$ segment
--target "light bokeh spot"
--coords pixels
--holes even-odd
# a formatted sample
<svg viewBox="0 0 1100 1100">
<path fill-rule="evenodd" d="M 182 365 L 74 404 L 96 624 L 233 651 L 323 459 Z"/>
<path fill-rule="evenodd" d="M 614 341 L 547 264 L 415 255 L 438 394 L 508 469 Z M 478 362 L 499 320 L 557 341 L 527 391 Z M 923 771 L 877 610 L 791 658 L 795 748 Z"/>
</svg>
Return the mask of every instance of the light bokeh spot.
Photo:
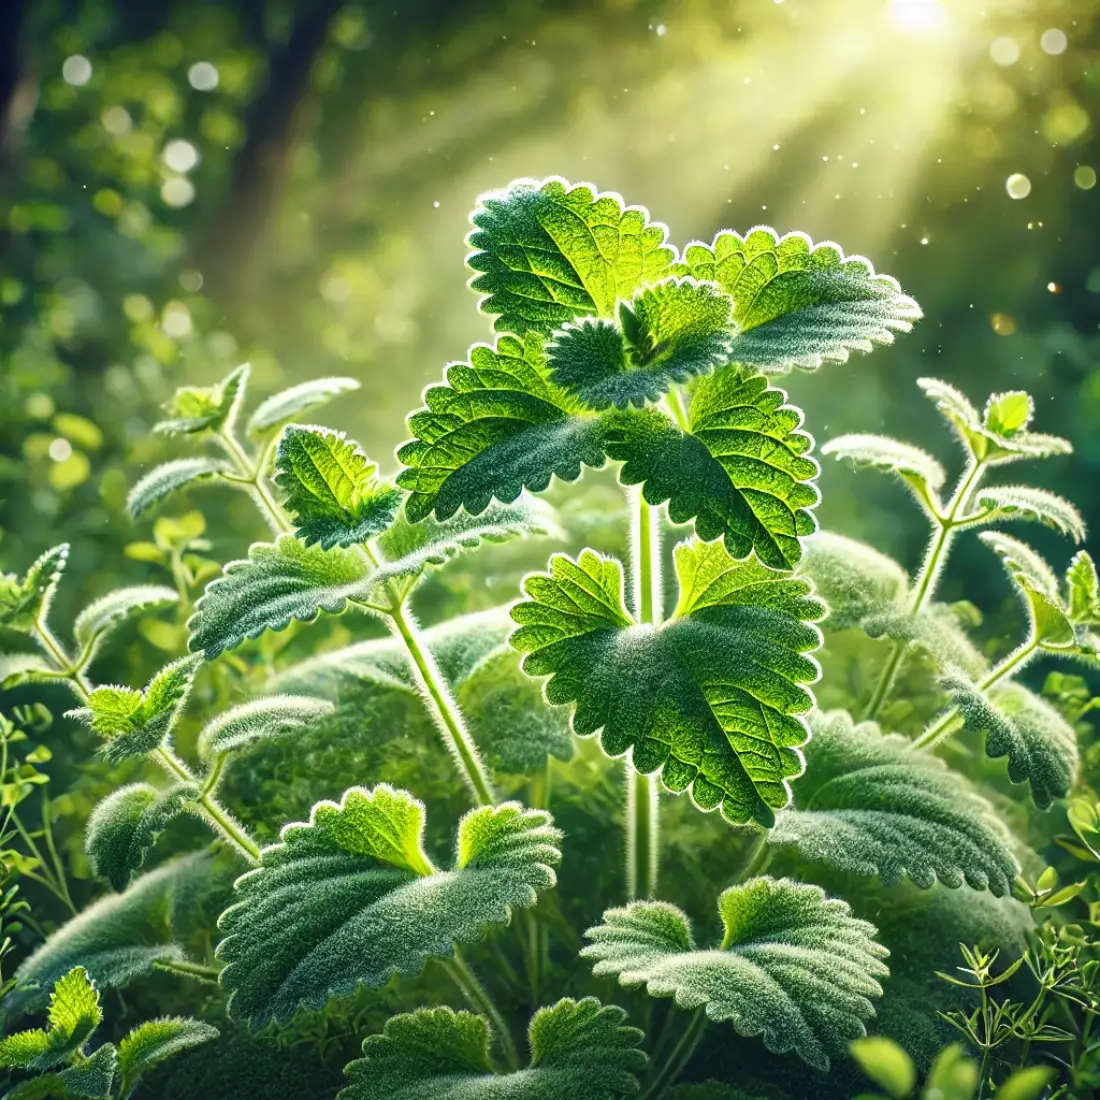
<svg viewBox="0 0 1100 1100">
<path fill-rule="evenodd" d="M 90 61 L 83 55 L 76 54 L 67 57 L 62 66 L 62 76 L 65 82 L 73 86 L 82 86 L 87 84 L 93 73 L 93 67 Z"/>
<path fill-rule="evenodd" d="M 1032 184 L 1028 177 L 1020 173 L 1014 173 L 1007 178 L 1006 183 L 1006 190 L 1009 196 L 1015 200 L 1020 200 L 1029 196 L 1032 189 Z"/>
<path fill-rule="evenodd" d="M 1045 53 L 1055 56 L 1062 54 L 1067 49 L 1068 41 L 1066 34 L 1061 29 L 1051 28 L 1043 33 L 1040 40 L 1040 46 Z"/>
<path fill-rule="evenodd" d="M 212 91 L 217 88 L 219 81 L 219 74 L 217 69 L 211 62 L 201 61 L 192 65 L 188 71 L 188 81 L 192 88 L 201 91 Z"/>
<path fill-rule="evenodd" d="M 1021 52 L 1019 44 L 1011 36 L 1002 36 L 995 39 L 992 43 L 989 50 L 991 59 L 999 66 L 1008 67 L 1014 64 L 1019 60 Z"/>
</svg>

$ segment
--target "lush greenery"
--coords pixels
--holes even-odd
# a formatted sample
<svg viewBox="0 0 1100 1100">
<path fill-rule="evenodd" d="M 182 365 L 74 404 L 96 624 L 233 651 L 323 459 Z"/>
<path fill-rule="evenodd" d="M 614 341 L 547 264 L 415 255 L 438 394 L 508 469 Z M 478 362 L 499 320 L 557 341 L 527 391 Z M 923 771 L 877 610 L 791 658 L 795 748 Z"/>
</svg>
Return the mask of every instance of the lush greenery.
<svg viewBox="0 0 1100 1100">
<path fill-rule="evenodd" d="M 70 547 L 57 544 L 0 581 L 5 687 L 26 699 L 3 720 L 4 968 L 0 1054 L 15 1096 L 127 1097 L 144 1086 L 170 1096 L 517 1097 L 848 1097 L 874 1083 L 892 1096 L 984 1097 L 1090 1096 L 1098 1082 L 1096 888 L 1087 865 L 1100 861 L 1100 805 L 1092 793 L 1087 682 L 1058 669 L 1038 694 L 1019 679 L 1032 661 L 1098 662 L 1100 585 L 1092 556 L 1078 548 L 1060 571 L 1003 526 L 1037 523 L 1080 545 L 1086 524 L 1072 503 L 1045 489 L 1005 482 L 1000 466 L 1067 456 L 1070 443 L 1036 429 L 1034 401 L 1023 391 L 994 392 L 980 409 L 945 380 L 919 382 L 962 452 L 954 480 L 936 457 L 901 440 L 866 433 L 829 438 L 819 452 L 898 477 L 931 530 L 923 563 L 913 575 L 875 546 L 817 528 L 816 444 L 775 379 L 793 369 L 822 372 L 911 330 L 918 304 L 863 258 L 763 227 L 677 248 L 644 209 L 554 177 L 485 195 L 472 217 L 471 284 L 498 332 L 426 390 L 392 476 L 345 434 L 302 421 L 357 385 L 342 376 L 305 382 L 255 403 L 244 365 L 213 386 L 180 388 L 155 431 L 181 439 L 186 453 L 146 472 L 128 491 L 128 511 L 142 523 L 180 493 L 234 492 L 269 530 L 239 561 L 214 562 L 201 512 L 159 517 L 128 555 L 158 568 L 164 583 L 122 586 L 90 602 L 63 632 L 51 605 L 69 587 Z M 1015 625 L 984 641 L 977 607 L 937 599 L 952 550 L 973 531 L 1019 595 Z M 141 687 L 99 682 L 135 628 L 170 657 Z M 55 789 L 49 748 L 64 720 L 88 760 L 68 790 Z M 54 836 L 61 815 L 83 817 L 83 857 Z M 82 907 L 72 872 L 82 867 L 110 890 Z"/>
</svg>

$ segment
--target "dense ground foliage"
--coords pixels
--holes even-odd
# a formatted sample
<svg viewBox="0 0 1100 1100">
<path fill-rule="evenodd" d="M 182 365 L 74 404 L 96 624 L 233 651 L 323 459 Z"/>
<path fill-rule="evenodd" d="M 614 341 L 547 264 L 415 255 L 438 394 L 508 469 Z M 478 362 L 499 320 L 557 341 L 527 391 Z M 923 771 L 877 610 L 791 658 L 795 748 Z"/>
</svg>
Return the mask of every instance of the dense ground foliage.
<svg viewBox="0 0 1100 1100">
<path fill-rule="evenodd" d="M 1092 556 L 1078 548 L 1058 570 L 1004 526 L 1039 524 L 1080 545 L 1086 524 L 1074 504 L 1047 490 L 1006 480 L 1001 467 L 1069 455 L 1069 441 L 1043 431 L 1028 393 L 994 392 L 980 408 L 946 380 L 919 381 L 962 455 L 953 479 L 937 456 L 896 438 L 860 432 L 827 439 L 818 452 L 900 478 L 931 531 L 922 566 L 911 575 L 878 547 L 818 528 L 815 441 L 774 379 L 793 370 L 824 372 L 911 329 L 922 313 L 894 280 L 835 246 L 759 228 L 677 248 L 644 209 L 553 177 L 485 195 L 472 217 L 471 284 L 498 332 L 425 392 L 392 476 L 343 433 L 305 422 L 357 382 L 325 377 L 252 401 L 246 364 L 211 386 L 179 388 L 155 430 L 191 445 L 132 484 L 126 507 L 152 534 L 127 554 L 158 568 L 164 583 L 128 585 L 93 600 L 61 631 L 51 605 L 68 583 L 70 547 L 61 543 L 1 581 L 5 687 L 28 698 L 3 725 L 6 940 L 1 1059 L 14 1096 L 126 1097 L 145 1087 L 173 1096 L 452 1097 L 732 1098 L 854 1095 L 870 1076 L 889 1096 L 981 1097 L 1091 1096 L 1099 1072 L 1091 1032 L 1099 1006 L 1093 921 L 1100 804 L 1092 793 L 1088 683 L 1055 663 L 1040 694 L 1019 680 L 1032 661 L 1096 663 L 1100 645 L 1100 583 Z M 1004 570 L 1019 599 L 1015 626 L 983 642 L 977 606 L 937 599 L 955 542 L 974 538 Z M 190 491 L 249 501 L 268 534 L 237 561 L 213 561 L 202 512 L 157 517 L 164 504 Z M 172 657 L 141 686 L 105 683 L 115 646 L 137 627 Z M 88 761 L 65 792 L 48 775 L 62 711 Z M 82 818 L 84 863 L 53 836 L 58 815 Z M 109 889 L 82 907 L 72 897 L 74 864 Z M 31 885 L 73 914 L 57 923 L 26 903 Z M 349 643 L 344 626 L 361 620 L 369 636 Z"/>
</svg>

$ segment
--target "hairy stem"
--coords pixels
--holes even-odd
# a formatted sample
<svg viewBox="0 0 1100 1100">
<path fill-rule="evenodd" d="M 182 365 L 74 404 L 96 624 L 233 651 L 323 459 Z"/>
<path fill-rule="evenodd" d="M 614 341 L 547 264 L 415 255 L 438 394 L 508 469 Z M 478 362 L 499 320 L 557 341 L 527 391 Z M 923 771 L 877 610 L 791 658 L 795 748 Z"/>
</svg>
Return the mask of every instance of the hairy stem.
<svg viewBox="0 0 1100 1100">
<path fill-rule="evenodd" d="M 737 875 L 735 882 L 742 883 L 755 876 L 761 872 L 771 859 L 771 851 L 767 843 L 768 833 L 764 830 L 760 830 L 754 839 L 747 853 L 745 861 Z"/>
<path fill-rule="evenodd" d="M 513 1072 L 520 1069 L 520 1062 L 516 1046 L 505 1019 L 488 992 L 460 955 L 456 945 L 453 959 L 440 959 L 441 963 L 475 1012 L 483 1013 L 490 1020 L 493 1035 L 500 1044 L 508 1068 Z"/>
<path fill-rule="evenodd" d="M 1021 668 L 1038 650 L 1039 642 L 1032 636 L 991 670 L 977 685 L 978 689 L 983 692 L 989 689 Z M 959 729 L 962 725 L 958 721 L 958 708 L 952 707 L 945 712 L 922 733 L 913 743 L 913 747 L 918 749 L 933 748 Z"/>
<path fill-rule="evenodd" d="M 659 871 L 659 790 L 656 776 L 637 773 L 628 763 L 626 781 L 626 878 L 628 899 L 656 897 Z M 640 488 L 635 491 L 635 510 L 631 530 L 631 549 L 634 608 L 638 623 L 656 625 L 662 620 L 661 552 L 659 511 L 648 504 Z"/>
<path fill-rule="evenodd" d="M 687 1065 L 695 1051 L 708 1023 L 704 1007 L 695 1011 L 684 1032 L 663 1066 L 641 1100 L 658 1100 L 676 1080 Z"/>
<path fill-rule="evenodd" d="M 984 463 L 973 459 L 962 477 L 945 513 L 935 515 L 937 526 L 918 575 L 909 607 L 909 615 L 916 615 L 934 594 L 952 545 L 959 515 L 965 513 L 984 472 Z M 875 720 L 889 697 L 909 644 L 905 639 L 895 641 L 863 716 L 864 720 Z"/>
<path fill-rule="evenodd" d="M 216 984 L 220 973 L 220 968 L 190 962 L 182 960 L 165 959 L 157 959 L 153 964 L 154 968 L 176 973 L 200 980 Z"/>
<path fill-rule="evenodd" d="M 246 482 L 250 493 L 275 534 L 288 533 L 293 530 L 293 526 L 285 511 L 275 498 L 262 469 L 266 455 L 266 449 L 255 462 L 250 459 L 239 442 L 230 432 L 218 432 L 217 439 L 236 466 L 242 479 Z"/>
</svg>

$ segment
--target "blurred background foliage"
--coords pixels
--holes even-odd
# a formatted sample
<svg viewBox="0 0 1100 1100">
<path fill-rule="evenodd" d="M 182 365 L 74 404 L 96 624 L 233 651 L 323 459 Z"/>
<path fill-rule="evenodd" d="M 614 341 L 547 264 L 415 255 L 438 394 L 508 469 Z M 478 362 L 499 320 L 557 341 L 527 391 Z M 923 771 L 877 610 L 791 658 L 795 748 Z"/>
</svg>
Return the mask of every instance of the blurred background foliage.
<svg viewBox="0 0 1100 1100">
<path fill-rule="evenodd" d="M 402 4 L 307 0 L 9 0 L 0 4 L 0 561 L 20 572 L 46 547 L 68 539 L 74 550 L 54 621 L 64 627 L 79 607 L 121 583 L 178 581 L 194 595 L 215 568 L 264 532 L 244 497 L 218 490 L 174 501 L 155 522 L 132 523 L 123 509 L 128 488 L 152 464 L 187 453 L 186 443 L 148 433 L 175 386 L 213 383 L 245 359 L 252 363 L 254 396 L 324 374 L 354 375 L 363 386 L 324 411 L 387 468 L 421 390 L 490 329 L 464 285 L 467 219 L 478 194 L 521 176 L 590 180 L 652 210 L 677 244 L 763 223 L 837 241 L 893 275 L 922 303 L 927 319 L 894 347 L 788 381 L 818 440 L 856 430 L 896 433 L 951 459 L 936 415 L 914 387 L 918 376 L 942 375 L 981 403 L 991 391 L 1025 387 L 1037 398 L 1036 428 L 1072 439 L 1076 453 L 1026 474 L 1072 498 L 1094 527 L 1100 522 L 1100 12 L 1095 0 L 409 0 Z M 915 568 L 925 525 L 898 485 L 829 463 L 823 474 L 822 525 L 875 544 Z M 113 786 L 86 733 L 50 734 L 53 815 L 78 907 L 100 891 L 89 879 L 80 834 L 91 805 Z M 230 779 L 261 835 L 304 810 L 350 766 L 318 736 L 304 759 L 279 755 Z M 511 599 L 522 572 L 545 561 L 545 545 L 480 554 L 469 568 L 428 583 L 417 604 L 427 622 Z M 1007 585 L 978 540 L 961 541 L 942 596 L 983 606 L 991 639 L 1017 611 Z M 110 679 L 135 685 L 183 648 L 185 609 L 176 619 L 148 617 L 111 651 Z M 621 554 L 618 494 L 592 473 L 583 492 L 558 492 L 574 542 Z M 260 672 L 375 627 L 343 619 L 307 636 L 290 631 L 255 644 Z M 395 782 L 414 772 L 422 795 L 446 802 L 446 781 L 389 744 L 358 744 L 354 763 L 369 783 L 384 756 Z M 674 804 L 692 910 L 708 911 L 717 867 L 697 867 L 690 830 L 709 828 Z M 335 1044 L 334 1073 L 386 992 L 320 1024 L 314 1045 Z M 603 771 L 586 769 L 584 749 L 575 769 L 583 805 L 614 806 L 620 794 Z M 222 662 L 201 691 L 210 700 L 240 687 L 241 668 Z M 566 869 L 561 896 L 587 912 L 589 868 Z M 401 698 L 392 702 L 394 735 L 424 720 Z M 1064 566 L 1065 546 L 1033 528 L 1026 536 Z"/>
</svg>

